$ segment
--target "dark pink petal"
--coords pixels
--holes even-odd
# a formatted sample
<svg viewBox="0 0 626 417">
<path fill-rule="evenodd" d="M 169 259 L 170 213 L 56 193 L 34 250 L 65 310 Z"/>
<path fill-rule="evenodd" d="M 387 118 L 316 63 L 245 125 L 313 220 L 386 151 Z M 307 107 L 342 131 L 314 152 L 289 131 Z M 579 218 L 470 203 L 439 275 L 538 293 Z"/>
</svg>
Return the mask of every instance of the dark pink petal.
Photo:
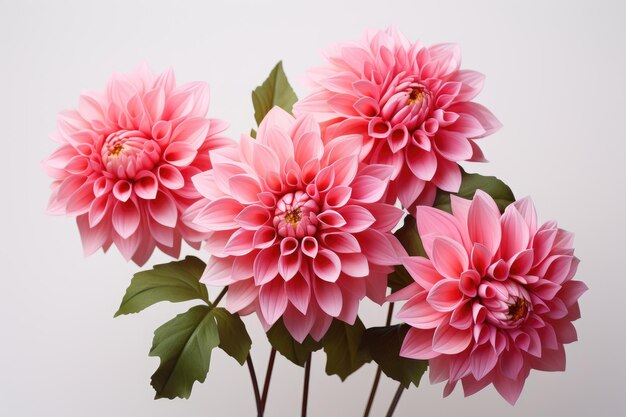
<svg viewBox="0 0 626 417">
<path fill-rule="evenodd" d="M 317 215 L 317 218 L 321 224 L 327 228 L 337 228 L 344 227 L 347 223 L 345 218 L 341 214 L 334 210 L 327 210 Z"/>
<path fill-rule="evenodd" d="M 558 293 L 558 297 L 564 302 L 567 307 L 574 305 L 578 299 L 582 294 L 588 290 L 588 288 L 583 282 L 570 280 L 564 283 L 562 287 L 562 290 Z"/>
<path fill-rule="evenodd" d="M 512 379 L 516 379 L 519 375 L 522 369 L 524 360 L 521 352 L 515 347 L 511 346 L 501 354 L 500 363 L 500 370 L 507 378 Z"/>
<path fill-rule="evenodd" d="M 410 257 L 402 258 L 402 264 L 407 270 L 413 279 L 425 290 L 429 290 L 438 282 L 443 279 L 444 279 L 435 268 L 430 260 L 422 257 L 414 256 Z"/>
<path fill-rule="evenodd" d="M 266 248 L 274 244 L 277 237 L 276 229 L 274 227 L 266 226 L 261 226 L 255 233 L 253 239 L 253 244 L 255 248 L 260 249 Z"/>
<path fill-rule="evenodd" d="M 406 148 L 406 157 L 405 155 L 406 162 L 412 173 L 421 180 L 428 181 L 432 180 L 437 170 L 437 158 L 434 152 L 428 151 L 416 146 L 411 145 Z"/>
</svg>

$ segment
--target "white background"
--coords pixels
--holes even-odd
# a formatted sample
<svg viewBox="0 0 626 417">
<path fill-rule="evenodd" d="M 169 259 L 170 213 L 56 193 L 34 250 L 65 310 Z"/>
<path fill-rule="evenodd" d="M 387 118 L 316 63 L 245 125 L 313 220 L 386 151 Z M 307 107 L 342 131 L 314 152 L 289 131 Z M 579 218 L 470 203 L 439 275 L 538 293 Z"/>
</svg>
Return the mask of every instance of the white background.
<svg viewBox="0 0 626 417">
<path fill-rule="evenodd" d="M 626 307 L 624 185 L 626 75 L 624 9 L 619 1 L 507 2 L 361 1 L 209 2 L 106 1 L 96 5 L 85 1 L 35 2 L 0 1 L 0 177 L 2 181 L 0 215 L 0 416 L 124 417 L 137 416 L 253 416 L 255 412 L 247 371 L 221 352 L 215 351 L 206 383 L 195 385 L 191 400 L 154 400 L 149 381 L 158 359 L 147 357 L 154 328 L 188 307 L 163 303 L 139 315 L 112 318 L 132 274 L 139 269 L 114 251 L 84 259 L 73 219 L 44 215 L 49 182 L 39 164 L 56 147 L 47 137 L 54 130 L 57 111 L 76 105 L 80 89 L 101 89 L 113 70 L 129 71 L 144 60 L 157 72 L 173 65 L 179 82 L 204 79 L 212 85 L 212 116 L 230 120 L 232 137 L 253 127 L 250 93 L 280 58 L 301 96 L 306 92 L 299 80 L 306 68 L 320 63 L 319 51 L 332 42 L 360 37 L 365 28 L 383 28 L 393 23 L 410 38 L 432 43 L 451 41 L 461 43 L 465 67 L 487 73 L 487 85 L 478 100 L 493 110 L 505 127 L 481 143 L 491 164 L 467 166 L 469 170 L 496 175 L 508 182 L 519 197 L 532 193 L 542 220 L 558 219 L 561 226 L 577 233 L 577 254 L 582 260 L 578 276 L 591 287 L 581 300 L 583 317 L 577 324 L 580 342 L 567 346 L 567 373 L 532 373 L 517 405 L 511 408 L 491 387 L 465 400 L 459 389 L 448 399 L 441 399 L 442 386 L 429 386 L 428 381 L 404 394 L 395 416 L 581 416 L 609 417 L 625 415 L 626 373 Z M 323 372 L 324 355 L 321 351 L 313 356 L 310 416 L 361 416 L 375 368 L 367 365 L 343 384 Z M 298 416 L 303 372 L 279 356 L 270 392 L 267 416 Z M 262 379 L 269 347 L 254 317 L 246 320 L 254 341 L 252 354 Z M 371 416 L 383 416 L 397 384 L 384 379 Z M 371 326 L 384 322 L 384 310 L 368 304 L 363 311 L 364 321 Z M 148 265 L 167 260 L 165 256 L 155 255 Z"/>
</svg>

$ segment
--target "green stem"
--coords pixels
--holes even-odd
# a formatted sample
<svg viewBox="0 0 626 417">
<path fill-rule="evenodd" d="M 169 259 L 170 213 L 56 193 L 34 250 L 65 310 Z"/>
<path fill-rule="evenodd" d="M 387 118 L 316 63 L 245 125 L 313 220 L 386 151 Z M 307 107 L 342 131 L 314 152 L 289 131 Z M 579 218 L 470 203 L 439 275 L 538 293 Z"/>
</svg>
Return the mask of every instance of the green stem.
<svg viewBox="0 0 626 417">
<path fill-rule="evenodd" d="M 308 395 L 309 391 L 310 369 L 311 363 L 311 359 L 312 355 L 309 352 L 307 360 L 305 364 L 305 369 L 304 384 L 302 402 L 302 411 L 301 416 L 306 417 L 307 415 Z"/>
<path fill-rule="evenodd" d="M 266 373 L 262 396 L 261 397 L 261 415 L 264 413 L 266 405 L 269 388 L 271 378 L 273 370 L 274 363 L 277 351 L 272 347 L 269 358 L 268 365 Z"/>
<path fill-rule="evenodd" d="M 369 417 L 375 396 L 377 391 L 381 376 L 382 370 L 380 366 L 378 366 L 376 372 L 373 384 L 370 393 L 363 417 Z M 389 306 L 386 321 L 386 326 L 389 326 L 391 322 L 393 313 L 394 303 L 389 303 Z"/>
</svg>

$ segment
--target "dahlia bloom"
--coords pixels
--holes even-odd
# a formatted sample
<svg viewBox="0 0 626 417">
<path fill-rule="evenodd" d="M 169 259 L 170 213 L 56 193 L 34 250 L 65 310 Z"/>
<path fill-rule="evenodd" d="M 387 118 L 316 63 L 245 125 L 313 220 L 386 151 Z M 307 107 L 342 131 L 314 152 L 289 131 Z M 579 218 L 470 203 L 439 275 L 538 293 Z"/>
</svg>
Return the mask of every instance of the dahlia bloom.
<svg viewBox="0 0 626 417">
<path fill-rule="evenodd" d="M 174 257 L 178 257 L 182 238 L 189 241 L 201 239 L 196 231 L 188 228 L 179 220 L 181 213 L 200 198 L 191 181 L 192 176 L 211 167 L 208 151 L 233 142 L 221 136 L 227 125 L 219 120 L 206 118 L 209 102 L 208 84 L 197 82 L 176 86 L 172 70 L 156 76 L 146 66 L 140 66 L 131 74 L 113 74 L 105 92 L 85 92 L 80 96 L 78 109 L 60 112 L 57 131 L 52 137 L 61 145 L 44 163 L 45 169 L 55 180 L 52 185 L 53 190 L 48 207 L 48 213 L 76 216 L 85 254 L 90 255 L 102 246 L 105 251 L 114 243 L 125 258 L 141 265 L 145 263 L 156 247 Z"/>
<path fill-rule="evenodd" d="M 364 136 L 361 157 L 365 163 L 390 164 L 393 168 L 389 197 L 392 202 L 397 196 L 405 207 L 411 207 L 416 203 L 431 205 L 437 188 L 456 193 L 462 180 L 458 161 L 486 161 L 475 141 L 496 131 L 501 125 L 491 112 L 481 105 L 471 101 L 482 89 L 484 76 L 472 70 L 460 70 L 460 50 L 455 44 L 441 44 L 425 47 L 418 43 L 411 43 L 393 27 L 384 31 L 368 33 L 362 41 L 339 44 L 326 53 L 328 64 L 309 72 L 314 91 L 294 106 L 295 113 L 313 113 L 325 128 L 324 138 L 327 142 L 338 136 L 357 133 Z"/>
<path fill-rule="evenodd" d="M 580 317 L 578 298 L 588 289 L 582 282 L 572 280 L 579 261 L 573 254 L 573 234 L 558 228 L 556 222 L 550 221 L 538 227 L 534 206 L 528 197 L 508 206 L 502 216 L 491 197 L 479 190 L 472 201 L 452 196 L 453 215 L 430 207 L 418 207 L 416 215 L 418 229 L 429 259 L 409 256 L 402 262 L 416 282 L 390 296 L 390 300 L 409 299 L 396 316 L 410 326 L 399 354 L 406 357 L 429 360 L 431 383 L 449 380 L 443 394 L 448 395 L 460 379 L 466 396 L 475 393 L 491 383 L 509 403 L 514 404 L 519 396 L 530 370 L 561 371 L 565 369 L 564 344 L 574 342 L 577 336 L 572 322 Z"/>
<path fill-rule="evenodd" d="M 282 317 L 286 327 L 295 339 L 302 342 L 308 334 L 318 340 L 324 336 L 334 317 L 352 324 L 356 319 L 359 301 L 367 295 L 378 303 L 385 300 L 386 277 L 404 252 L 401 245 L 390 232 L 403 215 L 403 210 L 379 202 L 388 185 L 391 168 L 385 165 L 360 166 L 358 137 L 341 137 L 323 146 L 318 123 L 309 115 L 296 119 L 276 106 L 268 114 L 260 125 L 256 140 L 243 134 L 238 148 L 225 148 L 211 152 L 212 170 L 193 177 L 194 184 L 205 199 L 193 205 L 183 218 L 203 232 L 209 232 L 206 246 L 211 254 L 202 282 L 217 286 L 229 285 L 225 306 L 231 311 L 244 314 L 256 311 L 266 329 Z"/>
</svg>

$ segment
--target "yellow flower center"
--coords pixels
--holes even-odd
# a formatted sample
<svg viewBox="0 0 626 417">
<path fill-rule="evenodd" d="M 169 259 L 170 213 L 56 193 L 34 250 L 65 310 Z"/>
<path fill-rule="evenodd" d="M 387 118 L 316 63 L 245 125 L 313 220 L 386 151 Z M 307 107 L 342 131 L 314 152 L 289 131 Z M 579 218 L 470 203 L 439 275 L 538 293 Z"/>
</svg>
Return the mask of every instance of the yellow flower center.
<svg viewBox="0 0 626 417">
<path fill-rule="evenodd" d="M 424 98 L 424 93 L 422 88 L 417 87 L 412 89 L 408 96 L 408 98 L 407 105 L 411 105 L 422 102 Z"/>
<path fill-rule="evenodd" d="M 526 317 L 528 313 L 529 308 L 528 303 L 524 298 L 520 297 L 516 299 L 515 304 L 510 305 L 508 314 L 511 321 L 517 321 Z"/>
<path fill-rule="evenodd" d="M 301 221 L 302 217 L 301 208 L 297 208 L 291 211 L 290 211 L 286 214 L 284 218 L 286 222 L 294 226 L 295 226 Z"/>
</svg>

